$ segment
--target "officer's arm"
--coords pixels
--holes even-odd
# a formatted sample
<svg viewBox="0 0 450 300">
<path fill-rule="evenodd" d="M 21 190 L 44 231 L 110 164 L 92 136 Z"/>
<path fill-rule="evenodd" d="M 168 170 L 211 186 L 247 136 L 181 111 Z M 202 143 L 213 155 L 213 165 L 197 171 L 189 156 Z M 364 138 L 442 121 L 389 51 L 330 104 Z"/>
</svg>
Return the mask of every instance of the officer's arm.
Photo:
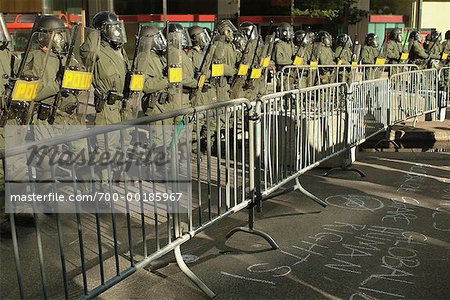
<svg viewBox="0 0 450 300">
<path fill-rule="evenodd" d="M 234 76 L 237 72 L 236 67 L 237 59 L 237 55 L 233 48 L 233 57 L 230 62 L 226 63 L 224 69 L 224 75 L 227 76 Z M 224 53 L 225 55 L 225 52 Z M 225 62 L 225 59 L 224 60 Z"/>
<path fill-rule="evenodd" d="M 96 30 L 91 30 L 93 31 L 89 31 L 86 37 L 85 41 L 80 47 L 80 55 L 84 64 L 87 65 L 93 65 L 93 63 L 92 59 L 98 55 L 99 49 L 99 43 L 100 39 L 99 32 Z"/>
<path fill-rule="evenodd" d="M 194 70 L 194 66 L 192 62 L 187 56 L 184 57 L 183 72 L 183 78 L 182 83 L 183 87 L 192 88 L 196 88 L 197 86 L 197 80 L 195 80 L 194 75 L 195 77 Z M 189 72 L 188 67 L 184 67 L 188 64 L 190 64 L 189 68 L 191 68 L 192 72 L 193 73 Z"/>
<path fill-rule="evenodd" d="M 414 42 L 413 45 L 413 51 L 416 55 L 418 57 L 423 59 L 427 59 L 428 58 L 428 54 L 426 53 L 424 49 L 418 42 Z"/>
<path fill-rule="evenodd" d="M 400 54 L 393 43 L 389 43 L 387 47 L 387 58 L 392 60 L 396 60 L 400 58 Z"/>
<path fill-rule="evenodd" d="M 143 92 L 147 94 L 158 92 L 166 89 L 169 85 L 167 77 L 162 75 L 163 70 L 158 67 L 157 57 L 153 57 L 151 58 L 147 58 L 143 68 L 145 76 L 145 80 L 144 85 Z"/>
<path fill-rule="evenodd" d="M 361 60 L 363 64 L 371 64 L 369 51 L 367 47 L 363 47 L 361 51 Z"/>
</svg>

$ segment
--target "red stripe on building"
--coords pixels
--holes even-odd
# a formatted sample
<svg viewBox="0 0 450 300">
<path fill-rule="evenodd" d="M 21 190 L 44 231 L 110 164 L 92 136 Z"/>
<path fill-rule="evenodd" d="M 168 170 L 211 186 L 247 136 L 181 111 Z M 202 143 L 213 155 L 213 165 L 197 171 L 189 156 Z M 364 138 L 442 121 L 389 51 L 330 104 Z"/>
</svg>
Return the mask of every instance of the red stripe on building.
<svg viewBox="0 0 450 300">
<path fill-rule="evenodd" d="M 272 21 L 275 23 L 281 23 L 285 22 L 290 24 L 292 19 L 295 24 L 322 24 L 326 21 L 325 20 L 324 18 L 315 18 L 311 17 L 297 16 L 292 18 L 289 16 L 241 16 L 240 18 L 240 22 L 251 22 L 257 24 L 268 24 Z"/>
<path fill-rule="evenodd" d="M 374 23 L 407 23 L 409 22 L 409 18 L 408 16 L 398 15 L 371 15 L 369 18 L 369 22 Z"/>
<path fill-rule="evenodd" d="M 171 22 L 214 22 L 217 16 L 213 15 L 167 15 L 167 20 Z M 119 18 L 126 22 L 164 22 L 164 15 L 158 15 L 120 15 Z"/>
</svg>

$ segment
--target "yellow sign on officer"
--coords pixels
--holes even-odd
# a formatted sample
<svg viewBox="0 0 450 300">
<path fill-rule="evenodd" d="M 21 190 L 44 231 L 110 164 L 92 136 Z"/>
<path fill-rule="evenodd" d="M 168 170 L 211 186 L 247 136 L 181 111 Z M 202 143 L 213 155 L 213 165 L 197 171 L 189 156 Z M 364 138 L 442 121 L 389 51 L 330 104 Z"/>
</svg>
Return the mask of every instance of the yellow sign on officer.
<svg viewBox="0 0 450 300">
<path fill-rule="evenodd" d="M 262 67 L 267 68 L 265 67 L 269 67 L 270 63 L 270 56 L 268 57 L 266 57 L 262 59 L 261 63 Z"/>
<path fill-rule="evenodd" d="M 38 91 L 40 85 L 40 81 L 33 81 L 17 80 L 15 83 L 14 88 L 12 94 L 12 100 L 17 101 L 32 101 L 36 99 Z"/>
<path fill-rule="evenodd" d="M 251 72 L 250 78 L 253 79 L 259 79 L 262 75 L 262 69 L 260 68 L 253 68 Z"/>
<path fill-rule="evenodd" d="M 129 86 L 131 91 L 142 91 L 144 87 L 144 75 L 140 74 L 133 74 L 132 76 L 131 74 L 130 86 Z"/>
<path fill-rule="evenodd" d="M 240 64 L 238 71 L 238 76 L 243 76 L 247 75 L 249 69 L 249 65 L 245 64 Z"/>
<path fill-rule="evenodd" d="M 212 77 L 219 77 L 224 75 L 224 71 L 225 67 L 224 64 L 213 64 L 212 67 Z"/>
<path fill-rule="evenodd" d="M 296 66 L 301 66 L 303 63 L 303 58 L 298 56 L 296 56 L 293 63 L 295 67 Z"/>
<path fill-rule="evenodd" d="M 64 73 L 64 79 L 63 77 L 62 87 L 64 88 L 78 90 L 89 90 L 91 87 L 92 82 L 93 78 L 93 74 L 91 72 L 87 72 L 70 70 L 66 70 Z"/>
<path fill-rule="evenodd" d="M 170 83 L 181 83 L 183 79 L 182 72 L 182 68 L 180 67 L 176 67 L 172 68 L 169 68 L 168 74 L 168 78 Z"/>
</svg>

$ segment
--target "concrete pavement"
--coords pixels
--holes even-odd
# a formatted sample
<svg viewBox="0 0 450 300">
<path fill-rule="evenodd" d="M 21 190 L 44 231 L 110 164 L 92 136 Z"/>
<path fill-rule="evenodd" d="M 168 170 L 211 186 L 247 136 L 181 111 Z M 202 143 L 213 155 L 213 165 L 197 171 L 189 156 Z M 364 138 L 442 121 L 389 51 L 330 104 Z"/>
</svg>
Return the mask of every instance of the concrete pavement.
<svg viewBox="0 0 450 300">
<path fill-rule="evenodd" d="M 259 238 L 240 233 L 228 240 L 223 237 L 231 228 L 244 224 L 246 212 L 238 213 L 206 231 L 182 247 L 183 253 L 188 254 L 193 262 L 188 265 L 218 295 L 217 299 L 390 299 L 394 298 L 415 299 L 444 299 L 450 296 L 450 199 L 450 155 L 446 153 L 399 152 L 361 153 L 355 166 L 366 174 L 365 178 L 358 177 L 355 173 L 336 173 L 330 178 L 322 177 L 323 170 L 315 169 L 301 177 L 304 187 L 329 203 L 328 208 L 322 208 L 296 191 L 265 202 L 263 213 L 258 215 L 257 228 L 269 233 L 280 245 L 280 250 L 270 250 L 267 244 Z M 205 296 L 178 270 L 171 257 L 165 257 L 168 266 L 152 272 L 143 269 L 98 298 L 104 299 L 119 298 L 158 299 L 201 299 Z"/>
</svg>

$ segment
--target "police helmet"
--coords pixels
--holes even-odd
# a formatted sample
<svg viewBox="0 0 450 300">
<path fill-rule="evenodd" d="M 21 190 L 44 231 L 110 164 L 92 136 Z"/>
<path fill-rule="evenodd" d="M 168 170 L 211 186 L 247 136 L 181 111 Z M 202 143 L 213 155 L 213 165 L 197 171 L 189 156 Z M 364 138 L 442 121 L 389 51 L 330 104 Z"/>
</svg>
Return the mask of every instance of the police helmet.
<svg viewBox="0 0 450 300">
<path fill-rule="evenodd" d="M 199 46 L 202 48 L 206 46 L 210 41 L 210 37 L 206 29 L 199 26 L 193 26 L 188 29 L 188 32 L 193 46 Z"/>
<path fill-rule="evenodd" d="M 35 24 L 33 34 L 37 32 L 38 34 L 38 41 L 41 47 L 48 47 L 50 44 L 50 40 L 53 33 L 53 39 L 51 42 L 51 47 L 53 52 L 60 53 L 66 49 L 67 45 L 68 38 L 65 25 L 63 21 L 55 16 L 51 15 L 43 15 L 38 18 Z"/>
<path fill-rule="evenodd" d="M 306 33 L 306 32 L 302 30 L 299 30 L 294 33 L 294 44 L 299 47 L 305 46 L 309 44 L 310 42 L 310 35 Z"/>
<path fill-rule="evenodd" d="M 240 31 L 250 40 L 254 40 L 258 39 L 258 30 L 255 24 L 254 24 L 250 22 L 244 22 L 240 24 Z"/>
<path fill-rule="evenodd" d="M 149 26 L 145 26 L 141 28 L 140 35 L 141 39 L 143 39 L 146 44 L 152 49 L 156 50 L 157 51 L 165 51 L 167 47 L 167 41 L 164 35 L 158 27 L 151 25 Z"/>
<path fill-rule="evenodd" d="M 332 43 L 332 38 L 330 34 L 328 32 L 324 31 L 320 31 L 317 35 L 316 37 L 316 41 L 324 44 L 325 46 L 330 47 L 331 47 Z"/>
<path fill-rule="evenodd" d="M 394 41 L 401 42 L 402 42 L 402 30 L 398 28 L 396 28 L 392 30 L 389 35 L 389 39 Z"/>
<path fill-rule="evenodd" d="M 294 36 L 294 34 L 293 27 L 288 23 L 282 23 L 281 25 L 277 27 L 277 36 L 280 40 L 288 42 L 293 40 Z"/>
<path fill-rule="evenodd" d="M 191 47 L 192 45 L 191 40 L 187 31 L 181 24 L 177 23 L 169 23 L 168 26 L 168 33 L 180 33 L 181 35 L 181 43 L 182 47 Z"/>
<path fill-rule="evenodd" d="M 102 39 L 109 43 L 114 49 L 120 49 L 126 41 L 126 35 L 124 26 L 122 21 L 118 19 L 117 15 L 113 13 L 105 11 L 101 11 L 95 15 L 92 22 L 92 26 L 100 31 Z"/>
<path fill-rule="evenodd" d="M 379 45 L 379 41 L 378 36 L 374 33 L 370 33 L 366 35 L 365 43 L 366 45 L 374 47 L 378 47 Z"/>
</svg>

